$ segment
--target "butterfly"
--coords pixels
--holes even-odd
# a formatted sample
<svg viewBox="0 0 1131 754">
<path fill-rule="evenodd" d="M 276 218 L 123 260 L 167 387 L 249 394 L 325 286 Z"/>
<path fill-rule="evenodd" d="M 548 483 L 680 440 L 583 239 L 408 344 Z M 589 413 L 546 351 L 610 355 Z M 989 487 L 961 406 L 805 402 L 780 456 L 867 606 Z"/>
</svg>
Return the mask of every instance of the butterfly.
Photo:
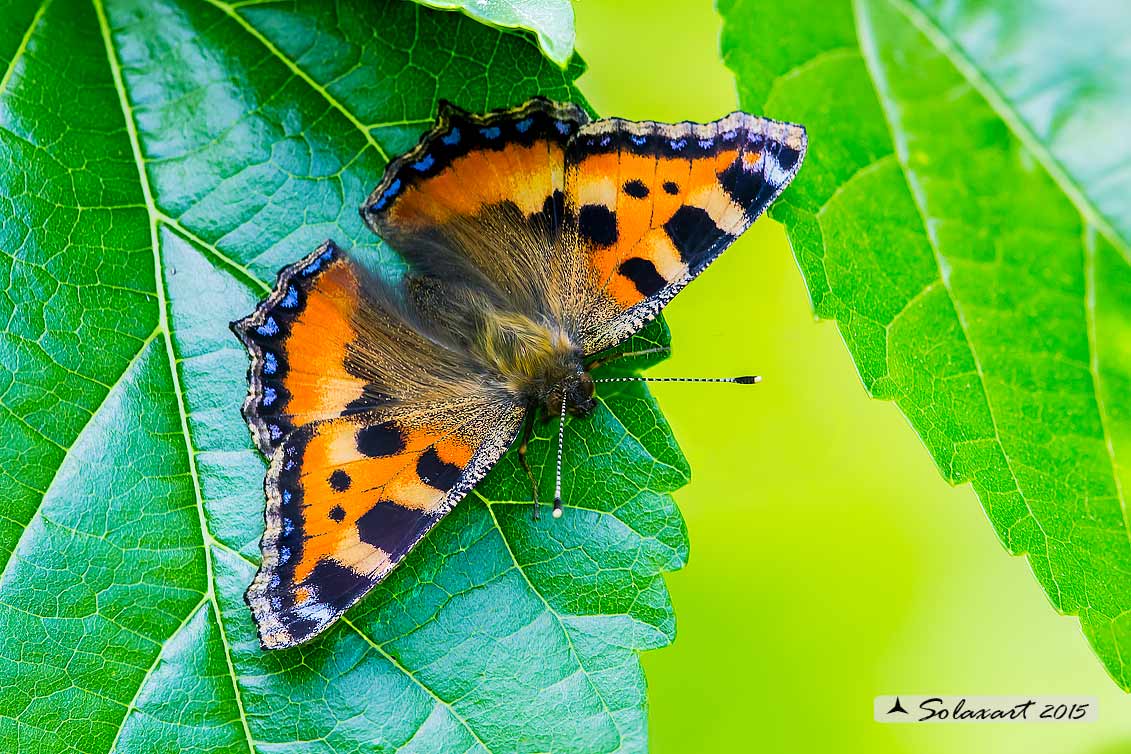
<svg viewBox="0 0 1131 754">
<path fill-rule="evenodd" d="M 423 536 L 474 487 L 515 441 L 537 499 L 537 489 L 524 454 L 535 414 L 560 417 L 555 516 L 560 515 L 561 428 L 568 413 L 582 418 L 595 408 L 593 369 L 613 348 L 644 327 L 754 221 L 791 181 L 801 165 L 808 143 L 804 127 L 736 112 L 709 124 L 591 120 L 581 106 L 536 98 L 518 107 L 477 116 L 441 102 L 436 122 L 416 147 L 394 161 L 360 210 L 365 223 L 402 256 L 408 269 L 395 281 L 373 274 L 330 241 L 279 273 L 274 288 L 250 315 L 230 325 L 250 353 L 249 392 L 241 410 L 259 450 L 269 459 L 261 566 L 246 594 L 264 649 L 292 647 L 319 634 L 389 574 Z"/>
</svg>

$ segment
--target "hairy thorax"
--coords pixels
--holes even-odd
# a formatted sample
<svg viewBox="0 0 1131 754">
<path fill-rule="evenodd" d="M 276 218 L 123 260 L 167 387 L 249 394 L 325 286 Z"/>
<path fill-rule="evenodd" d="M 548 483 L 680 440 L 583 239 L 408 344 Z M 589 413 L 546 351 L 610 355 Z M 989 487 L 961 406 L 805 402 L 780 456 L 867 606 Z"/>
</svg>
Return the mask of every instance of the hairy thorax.
<svg viewBox="0 0 1131 754">
<path fill-rule="evenodd" d="M 584 368 L 581 350 L 559 324 L 531 318 L 521 314 L 494 311 L 485 318 L 479 344 L 482 358 L 502 377 L 511 392 L 529 404 L 544 405 L 550 415 L 559 414 L 564 396 L 567 410 L 574 415 L 586 415 L 594 408 L 593 382 Z"/>
</svg>

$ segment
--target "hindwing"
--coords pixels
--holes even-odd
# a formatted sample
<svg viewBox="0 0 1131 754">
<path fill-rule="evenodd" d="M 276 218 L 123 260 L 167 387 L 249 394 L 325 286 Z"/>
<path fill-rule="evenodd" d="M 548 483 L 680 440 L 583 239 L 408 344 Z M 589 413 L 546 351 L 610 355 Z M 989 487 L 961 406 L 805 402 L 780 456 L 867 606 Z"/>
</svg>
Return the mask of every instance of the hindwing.
<svg viewBox="0 0 1131 754">
<path fill-rule="evenodd" d="M 261 544 L 264 560 L 247 594 L 264 648 L 282 648 L 304 642 L 323 630 L 385 577 L 490 468 L 513 441 L 522 420 L 523 408 L 487 402 L 484 396 L 471 396 L 459 403 L 431 405 L 425 409 L 397 407 L 305 425 L 289 435 L 273 453 L 266 481 L 266 528 Z"/>
</svg>

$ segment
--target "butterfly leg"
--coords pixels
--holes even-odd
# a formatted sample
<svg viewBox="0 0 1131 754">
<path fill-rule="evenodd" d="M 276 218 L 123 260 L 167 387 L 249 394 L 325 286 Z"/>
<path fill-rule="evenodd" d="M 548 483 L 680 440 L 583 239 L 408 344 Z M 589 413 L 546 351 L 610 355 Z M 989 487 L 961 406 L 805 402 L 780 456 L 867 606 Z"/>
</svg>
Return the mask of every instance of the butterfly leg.
<svg viewBox="0 0 1131 754">
<path fill-rule="evenodd" d="M 586 366 L 586 371 L 591 371 L 610 363 L 628 358 L 633 358 L 656 354 L 668 354 L 671 350 L 670 346 L 660 346 L 652 348 L 616 354 L 603 358 L 597 359 Z"/>
<path fill-rule="evenodd" d="M 528 443 L 531 437 L 536 414 L 538 410 L 536 406 L 530 406 L 524 419 L 523 429 L 518 451 L 520 463 L 525 471 L 531 484 L 532 494 L 532 516 L 534 520 L 539 520 L 538 485 L 530 467 L 527 456 Z"/>
</svg>

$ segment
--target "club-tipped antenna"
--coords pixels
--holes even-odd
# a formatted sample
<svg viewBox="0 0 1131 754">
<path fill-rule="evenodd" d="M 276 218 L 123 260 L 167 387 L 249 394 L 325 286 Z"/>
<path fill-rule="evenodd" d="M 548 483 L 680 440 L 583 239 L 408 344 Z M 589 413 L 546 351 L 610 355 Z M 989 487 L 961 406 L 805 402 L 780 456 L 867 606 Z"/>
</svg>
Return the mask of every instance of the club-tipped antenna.
<svg viewBox="0 0 1131 754">
<path fill-rule="evenodd" d="M 762 381 L 761 376 L 741 376 L 721 378 L 691 378 L 669 377 L 645 377 L 634 376 L 630 377 L 615 377 L 594 379 L 594 382 L 600 383 L 611 382 L 688 382 L 711 383 L 756 384 Z"/>
<path fill-rule="evenodd" d="M 558 432 L 558 443 L 556 467 L 555 490 L 552 514 L 554 518 L 560 518 L 563 514 L 561 495 L 562 464 L 564 441 L 564 427 L 565 423 L 567 402 L 565 392 L 563 391 Z"/>
</svg>

